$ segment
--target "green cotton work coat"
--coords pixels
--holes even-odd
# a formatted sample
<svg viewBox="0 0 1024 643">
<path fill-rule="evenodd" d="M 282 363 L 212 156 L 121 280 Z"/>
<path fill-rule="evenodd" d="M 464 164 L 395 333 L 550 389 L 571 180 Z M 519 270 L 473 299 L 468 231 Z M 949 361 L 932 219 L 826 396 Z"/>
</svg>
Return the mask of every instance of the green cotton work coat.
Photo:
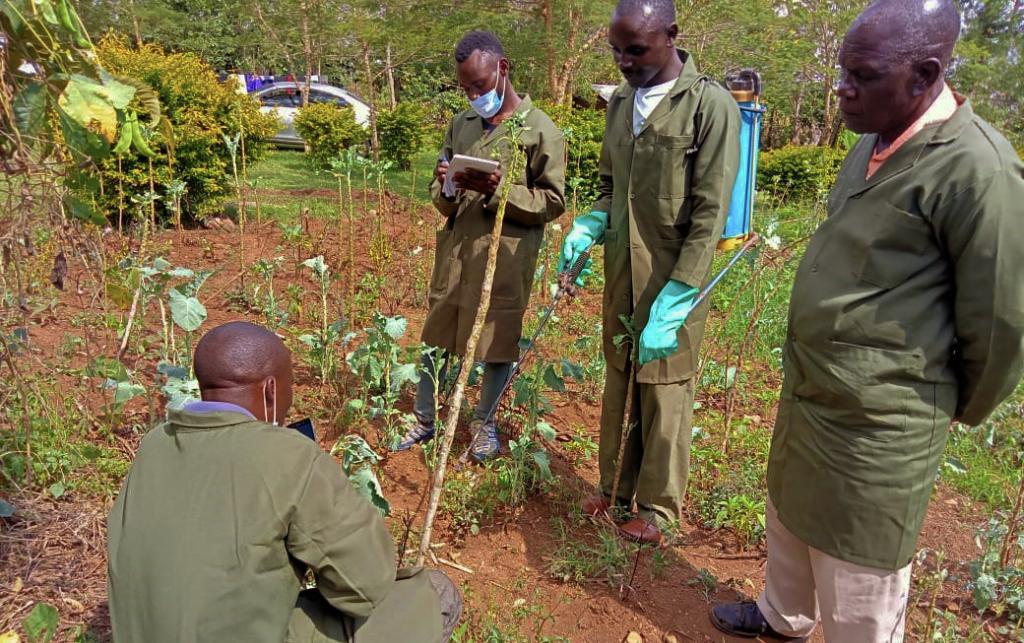
<svg viewBox="0 0 1024 643">
<path fill-rule="evenodd" d="M 924 129 L 899 148 L 869 180 L 864 177 L 878 136 L 863 136 L 846 158 L 830 197 L 828 218 L 813 235 L 796 276 L 791 299 L 788 337 L 784 349 L 784 382 L 768 465 L 768 490 L 784 526 L 809 545 L 843 561 L 890 570 L 900 569 L 911 561 L 952 419 L 978 425 L 1016 388 L 1024 362 L 1024 169 L 1012 146 L 963 102 L 951 120 Z"/>
<path fill-rule="evenodd" d="M 699 288 L 705 283 L 723 228 L 738 167 L 740 115 L 736 103 L 726 90 L 697 72 L 695 62 L 687 52 L 677 51 L 685 66 L 672 89 L 654 109 L 637 137 L 633 132 L 634 89 L 623 83 L 610 98 L 599 168 L 600 196 L 591 209 L 609 213 L 609 226 L 605 233 L 605 285 L 603 305 L 603 344 L 607 362 L 624 371 L 627 354 L 614 345 L 614 338 L 626 332 L 619 315 L 631 315 L 638 332 L 647 324 L 651 305 L 669 278 Z M 678 332 L 679 349 L 672 356 L 640 366 L 636 381 L 655 385 L 683 381 L 694 376 L 708 309 L 704 304 L 693 311 Z"/>
<path fill-rule="evenodd" d="M 493 363 L 518 361 L 523 317 L 528 304 L 545 225 L 559 217 L 565 210 L 564 186 L 565 172 L 563 135 L 546 114 L 533 106 L 529 97 L 525 97 L 516 111 L 526 112 L 525 127 L 520 143 L 527 156 L 525 171 L 518 177 L 504 175 L 497 191 L 490 197 L 471 191 L 462 192 L 453 199 L 443 197 L 440 183 L 435 180 L 431 186 L 432 203 L 445 218 L 444 226 L 436 232 L 436 252 L 429 293 L 429 310 L 422 333 L 422 341 L 460 355 L 464 353 L 479 305 L 491 234 L 502 191 L 507 181 L 513 181 L 504 219 L 489 310 L 477 350 L 476 359 Z M 488 133 L 484 128 L 482 119 L 471 109 L 457 115 L 449 125 L 441 153 L 450 159 L 456 154 L 498 159 L 506 172 L 511 160 L 504 123 Z"/>
<path fill-rule="evenodd" d="M 146 434 L 108 519 L 108 591 L 115 642 L 169 643 L 243 641 L 250 643 L 283 643 L 306 569 L 315 570 L 320 594 L 338 611 L 338 619 L 367 618 L 395 586 L 396 556 L 392 538 L 380 514 L 350 485 L 339 465 L 312 441 L 293 430 L 276 427 L 235 412 L 198 413 L 171 410 L 168 421 Z M 433 641 L 440 639 L 440 615 L 436 598 L 425 592 L 422 604 L 407 605 L 408 640 Z"/>
</svg>

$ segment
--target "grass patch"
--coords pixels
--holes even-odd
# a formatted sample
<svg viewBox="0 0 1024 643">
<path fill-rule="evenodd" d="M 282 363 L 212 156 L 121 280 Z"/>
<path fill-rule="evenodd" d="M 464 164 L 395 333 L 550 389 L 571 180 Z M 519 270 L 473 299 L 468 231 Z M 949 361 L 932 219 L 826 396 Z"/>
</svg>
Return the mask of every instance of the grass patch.
<svg viewBox="0 0 1024 643">
<path fill-rule="evenodd" d="M 1024 457 L 1024 383 L 1021 383 L 1014 394 L 984 423 L 977 427 L 954 426 L 951 430 L 947 444 L 945 465 L 940 468 L 940 481 L 974 500 L 985 503 L 991 510 L 1006 509 L 1010 507 L 1021 480 Z"/>
<path fill-rule="evenodd" d="M 272 203 L 274 192 L 286 192 L 284 201 L 294 208 L 296 199 L 295 192 L 314 189 L 324 189 L 333 191 L 337 189 L 337 179 L 327 172 L 318 172 L 311 167 L 304 152 L 292 150 L 271 150 L 265 159 L 248 167 L 249 178 L 261 192 L 267 193 L 267 203 Z M 405 198 L 411 194 L 413 174 L 415 174 L 415 198 L 427 204 L 430 200 L 429 187 L 436 161 L 436 151 L 425 149 L 413 156 L 412 171 L 392 169 L 387 172 L 387 186 L 390 191 Z M 362 176 L 354 178 L 354 188 L 362 189 Z M 371 180 L 368 185 L 369 190 L 375 189 L 375 182 Z"/>
</svg>

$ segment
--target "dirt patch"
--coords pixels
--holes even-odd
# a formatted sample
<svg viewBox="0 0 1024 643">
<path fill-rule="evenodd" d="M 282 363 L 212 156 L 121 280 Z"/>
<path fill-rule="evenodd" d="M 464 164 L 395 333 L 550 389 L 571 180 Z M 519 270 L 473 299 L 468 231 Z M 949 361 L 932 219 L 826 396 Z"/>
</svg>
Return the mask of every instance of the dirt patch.
<svg viewBox="0 0 1024 643">
<path fill-rule="evenodd" d="M 506 619 L 516 605 L 541 607 L 521 619 L 522 630 L 532 638 L 560 635 L 570 640 L 617 643 L 633 630 L 649 641 L 720 641 L 729 640 L 711 627 L 706 614 L 711 602 L 757 595 L 764 583 L 764 550 L 740 551 L 732 534 L 686 523 L 675 546 L 661 550 L 643 549 L 638 557 L 632 590 L 599 579 L 580 583 L 560 581 L 548 571 L 558 539 L 556 524 L 597 481 L 596 460 L 578 464 L 555 442 L 553 467 L 559 478 L 557 485 L 517 508 L 501 510 L 473 536 L 454 531 L 442 516 L 436 532 L 436 555 L 472 572 L 444 565 L 470 598 L 468 617 L 477 618 L 493 609 Z M 348 222 L 302 218 L 302 243 L 285 242 L 277 225 L 250 226 L 244 239 L 235 231 L 199 230 L 160 233 L 152 241 L 150 254 L 164 256 L 174 265 L 218 269 L 199 295 L 209 314 L 204 330 L 233 319 L 264 320 L 258 306 L 244 296 L 260 279 L 249 269 L 258 258 L 283 257 L 274 286 L 281 298 L 291 288 L 296 311 L 284 331 L 296 350 L 295 335 L 313 325 L 311 312 L 319 307 L 319 292 L 300 262 L 321 253 L 338 276 L 331 308 L 334 315 L 345 313 L 343 299 L 368 292 L 361 278 L 383 266 L 383 278 L 373 308 L 387 314 L 401 314 L 409 318 L 408 342 L 416 342 L 425 312 L 426 284 L 429 279 L 436 214 L 428 207 L 410 208 L 399 199 L 388 199 L 386 220 L 360 215 L 355 223 L 353 265 L 348 260 Z M 58 501 L 27 495 L 13 497 L 19 516 L 0 521 L 0 632 L 19 622 L 36 601 L 45 600 L 59 607 L 66 624 L 85 624 L 101 635 L 109 631 L 105 600 L 105 516 L 110 500 L 71 493 Z M 111 327 L 98 322 L 104 313 L 123 315 L 123 311 L 98 296 L 101 286 L 76 261 L 56 309 L 35 319 L 31 327 L 32 363 L 39 369 L 52 368 L 58 395 L 79 397 L 91 414 L 102 414 L 94 391 L 65 371 L 117 353 L 119 338 Z M 981 508 L 942 488 L 929 508 L 920 547 L 945 551 L 947 567 L 955 571 L 939 595 L 939 605 L 969 610 L 964 567 L 976 554 L 972 540 L 974 527 L 986 519 Z M 401 534 L 403 517 L 416 511 L 428 482 L 420 450 L 385 457 L 382 468 L 383 487 L 393 507 L 392 532 Z M 566 394 L 552 396 L 554 410 L 548 419 L 560 432 L 581 426 L 594 441 L 598 440 L 599 403 L 583 400 L 572 385 Z M 312 415 L 325 438 L 350 429 L 322 416 L 322 400 L 336 393 L 319 385 L 310 367 L 297 359 L 297 416 Z M 159 342 L 159 309 L 151 306 L 123 362 L 138 373 L 154 373 L 157 359 L 153 350 L 140 354 L 138 346 Z M 600 293 L 585 292 L 566 310 L 592 318 L 600 313 Z M 131 404 L 124 424 L 145 425 L 149 413 L 143 400 Z M 126 428 L 114 433 L 125 452 L 132 453 L 139 435 Z M 914 596 L 911 623 L 921 622 L 928 597 Z M 110 238 L 107 245 L 108 261 L 125 251 L 121 240 Z M 707 408 L 722 409 L 724 400 L 701 395 Z M 594 538 L 596 527 L 578 527 L 580 539 Z M 70 336 L 82 339 L 78 348 L 61 353 Z M 329 190 L 308 190 L 309 196 L 334 196 Z M 561 347 L 544 345 L 543 351 L 554 355 Z M 407 395 L 399 405 L 406 411 L 411 403 Z M 381 260 L 382 237 L 388 254 Z"/>
</svg>

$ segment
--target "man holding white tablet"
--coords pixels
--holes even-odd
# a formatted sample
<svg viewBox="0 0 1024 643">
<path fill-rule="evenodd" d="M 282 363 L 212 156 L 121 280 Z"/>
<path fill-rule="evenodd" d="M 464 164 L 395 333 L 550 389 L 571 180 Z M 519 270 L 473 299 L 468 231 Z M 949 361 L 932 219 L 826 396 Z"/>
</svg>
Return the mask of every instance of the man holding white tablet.
<svg viewBox="0 0 1024 643">
<path fill-rule="evenodd" d="M 454 117 L 447 130 L 431 188 L 433 204 L 447 220 L 437 234 L 436 254 L 429 294 L 429 309 L 421 339 L 436 350 L 425 355 L 414 410 L 416 418 L 395 450 L 405 450 L 434 438 L 436 381 L 443 381 L 450 355 L 463 355 L 478 308 L 490 237 L 499 203 L 502 181 L 513 181 L 504 219 L 496 273 L 486 323 L 474 358 L 485 363 L 482 388 L 472 427 L 476 437 L 469 453 L 479 463 L 499 454 L 498 428 L 488 415 L 519 356 L 519 342 L 545 226 L 565 211 L 564 184 L 564 136 L 547 115 L 532 105 L 530 98 L 517 95 L 510 78 L 510 64 L 497 37 L 489 31 L 468 32 L 454 50 L 459 82 L 472 107 Z M 504 174 L 510 159 L 505 121 L 514 113 L 525 113 L 525 130 L 518 144 L 526 151 L 527 161 L 522 176 L 510 177 Z M 498 160 L 498 168 L 491 171 L 490 160 Z"/>
</svg>

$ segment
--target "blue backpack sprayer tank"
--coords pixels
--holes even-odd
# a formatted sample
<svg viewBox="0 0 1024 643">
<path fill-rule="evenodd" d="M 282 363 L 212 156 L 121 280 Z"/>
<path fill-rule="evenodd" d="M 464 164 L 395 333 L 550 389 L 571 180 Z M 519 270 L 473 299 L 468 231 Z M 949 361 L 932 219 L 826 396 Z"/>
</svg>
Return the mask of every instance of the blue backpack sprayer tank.
<svg viewBox="0 0 1024 643">
<path fill-rule="evenodd" d="M 739 249 L 723 269 L 712 278 L 699 294 L 696 304 L 701 303 L 739 259 L 758 243 L 759 238 L 752 228 L 752 219 L 760 141 L 761 121 L 766 109 L 760 104 L 761 78 L 754 69 L 744 69 L 727 76 L 726 85 L 738 105 L 741 117 L 741 124 L 739 137 L 740 157 L 736 181 L 733 187 L 726 223 L 718 249 L 728 251 Z"/>
</svg>

